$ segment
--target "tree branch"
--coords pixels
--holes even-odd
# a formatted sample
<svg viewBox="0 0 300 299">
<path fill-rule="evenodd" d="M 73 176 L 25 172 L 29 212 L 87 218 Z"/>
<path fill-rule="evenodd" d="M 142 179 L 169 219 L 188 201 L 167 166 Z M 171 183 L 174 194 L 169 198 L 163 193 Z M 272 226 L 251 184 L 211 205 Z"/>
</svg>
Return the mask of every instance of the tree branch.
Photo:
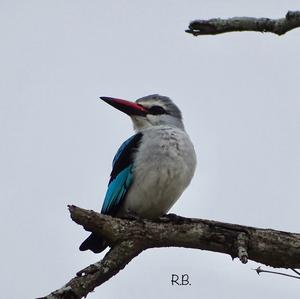
<svg viewBox="0 0 300 299">
<path fill-rule="evenodd" d="M 186 32 L 195 35 L 193 36 L 204 35 L 214 35 L 228 32 L 241 31 L 256 31 L 264 33 L 267 32 L 273 33 L 278 35 L 282 35 L 291 30 L 300 27 L 300 11 L 289 11 L 284 18 L 276 19 L 263 18 L 243 17 L 236 17 L 227 19 L 223 19 L 217 18 L 206 20 L 195 20 L 190 23 L 189 28 Z"/>
<path fill-rule="evenodd" d="M 84 269 L 80 271 L 76 274 L 77 276 L 70 280 L 66 285 L 47 296 L 36 299 L 76 299 L 85 297 L 91 292 L 98 286 L 102 284 L 116 274 L 121 270 L 137 255 L 141 252 L 141 250 L 137 250 L 138 246 L 132 241 L 124 241 L 111 248 L 111 249 L 100 262 L 91 265 Z"/>
<path fill-rule="evenodd" d="M 76 299 L 84 297 L 90 292 L 116 274 L 122 269 L 136 256 L 144 250 L 149 248 L 174 246 L 179 247 L 194 248 L 229 254 L 232 258 L 239 257 L 244 264 L 249 259 L 269 266 L 296 269 L 300 268 L 300 234 L 286 232 L 269 229 L 263 229 L 239 225 L 206 220 L 187 218 L 174 215 L 169 215 L 154 221 L 146 220 L 132 220 L 115 218 L 73 206 L 69 206 L 71 217 L 75 222 L 83 226 L 86 230 L 97 233 L 104 237 L 111 246 L 110 250 L 101 261 L 90 266 L 78 272 L 76 277 L 69 281 L 66 285 L 47 296 L 38 299 Z"/>
</svg>

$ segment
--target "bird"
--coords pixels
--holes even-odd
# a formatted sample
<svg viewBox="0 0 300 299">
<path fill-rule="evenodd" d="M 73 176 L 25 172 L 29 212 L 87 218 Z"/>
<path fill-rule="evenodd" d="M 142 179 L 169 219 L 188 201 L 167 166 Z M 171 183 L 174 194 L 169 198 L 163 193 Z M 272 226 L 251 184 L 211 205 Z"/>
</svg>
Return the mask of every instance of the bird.
<svg viewBox="0 0 300 299">
<path fill-rule="evenodd" d="M 99 97 L 106 103 L 130 116 L 133 123 L 135 134 L 125 141 L 118 150 L 113 160 L 111 173 L 106 194 L 102 205 L 101 214 L 124 218 L 133 215 L 143 219 L 156 219 L 166 214 L 191 182 L 197 164 L 195 150 L 190 138 L 186 132 L 183 124 L 182 113 L 169 97 L 153 94 L 138 99 L 134 102 L 110 97 Z M 92 233 L 79 247 L 80 251 L 90 250 L 95 253 L 100 253 L 108 246 L 107 242 L 99 235 Z"/>
</svg>

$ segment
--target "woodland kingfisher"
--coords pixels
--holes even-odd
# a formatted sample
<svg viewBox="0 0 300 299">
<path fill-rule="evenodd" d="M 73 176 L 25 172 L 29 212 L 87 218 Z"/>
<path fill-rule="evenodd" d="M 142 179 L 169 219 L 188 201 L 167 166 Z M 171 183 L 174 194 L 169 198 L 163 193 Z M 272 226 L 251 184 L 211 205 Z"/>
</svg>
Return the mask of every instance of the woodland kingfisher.
<svg viewBox="0 0 300 299">
<path fill-rule="evenodd" d="M 104 200 L 101 213 L 121 218 L 127 215 L 136 215 L 141 218 L 154 219 L 167 213 L 189 184 L 194 174 L 196 163 L 196 156 L 193 144 L 184 128 L 181 111 L 168 97 L 155 94 L 143 97 L 134 102 L 108 97 L 100 97 L 108 104 L 130 116 L 136 133 L 122 144 L 114 157 L 107 191 Z M 99 235 L 93 233 L 81 244 L 80 250 L 90 250 L 96 253 L 103 251 L 108 245 Z"/>
</svg>

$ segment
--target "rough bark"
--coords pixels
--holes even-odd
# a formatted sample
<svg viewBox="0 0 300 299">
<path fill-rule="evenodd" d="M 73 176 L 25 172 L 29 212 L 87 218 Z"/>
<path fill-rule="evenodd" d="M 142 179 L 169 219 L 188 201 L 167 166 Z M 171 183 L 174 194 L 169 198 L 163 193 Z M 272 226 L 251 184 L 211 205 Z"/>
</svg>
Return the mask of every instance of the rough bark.
<svg viewBox="0 0 300 299">
<path fill-rule="evenodd" d="M 168 247 L 173 246 L 200 249 L 229 254 L 232 258 L 239 257 L 242 263 L 247 263 L 248 259 L 270 266 L 296 269 L 300 268 L 300 234 L 274 230 L 258 228 L 214 221 L 180 217 L 175 215 L 170 215 L 154 221 L 140 219 L 132 220 L 115 218 L 73 206 L 69 206 L 71 217 L 75 222 L 83 226 L 86 230 L 97 233 L 106 238 L 111 248 L 102 260 L 78 272 L 76 277 L 72 279 L 61 288 L 40 299 L 74 299 L 82 298 L 123 269 L 131 260 L 145 249 L 157 247 Z"/>
<path fill-rule="evenodd" d="M 300 11 L 289 11 L 284 18 L 276 19 L 263 18 L 245 17 L 236 17 L 227 19 L 223 19 L 217 18 L 206 20 L 195 20 L 190 23 L 189 28 L 186 32 L 195 35 L 193 36 L 204 35 L 214 35 L 228 32 L 239 31 L 255 31 L 264 33 L 267 32 L 273 33 L 278 35 L 282 35 L 291 30 L 300 27 Z"/>
</svg>

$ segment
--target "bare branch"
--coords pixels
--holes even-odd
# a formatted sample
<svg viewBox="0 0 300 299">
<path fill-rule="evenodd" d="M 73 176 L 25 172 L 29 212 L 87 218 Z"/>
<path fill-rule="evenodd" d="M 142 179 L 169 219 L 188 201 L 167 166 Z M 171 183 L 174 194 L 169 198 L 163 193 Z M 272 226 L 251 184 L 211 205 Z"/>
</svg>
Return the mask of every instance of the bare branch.
<svg viewBox="0 0 300 299">
<path fill-rule="evenodd" d="M 273 33 L 278 35 L 282 35 L 291 30 L 300 27 L 300 11 L 289 11 L 284 18 L 276 19 L 263 18 L 245 17 L 236 17 L 227 19 L 223 19 L 217 18 L 206 20 L 195 20 L 190 23 L 189 28 L 186 32 L 195 35 L 193 36 L 204 35 L 213 35 L 230 32 L 239 31 L 255 31 L 264 33 L 267 32 Z"/>
<path fill-rule="evenodd" d="M 146 220 L 132 220 L 116 218 L 73 206 L 69 206 L 71 217 L 75 222 L 81 225 L 87 230 L 97 233 L 104 237 L 112 248 L 101 261 L 90 266 L 78 272 L 77 276 L 60 289 L 41 299 L 77 299 L 83 297 L 113 276 L 126 266 L 133 258 L 147 248 L 173 246 L 200 249 L 229 254 L 232 258 L 239 257 L 243 264 L 250 260 L 276 267 L 300 269 L 300 234 L 264 229 L 200 219 L 186 218 L 174 215 L 166 216 L 154 221 Z"/>
</svg>

